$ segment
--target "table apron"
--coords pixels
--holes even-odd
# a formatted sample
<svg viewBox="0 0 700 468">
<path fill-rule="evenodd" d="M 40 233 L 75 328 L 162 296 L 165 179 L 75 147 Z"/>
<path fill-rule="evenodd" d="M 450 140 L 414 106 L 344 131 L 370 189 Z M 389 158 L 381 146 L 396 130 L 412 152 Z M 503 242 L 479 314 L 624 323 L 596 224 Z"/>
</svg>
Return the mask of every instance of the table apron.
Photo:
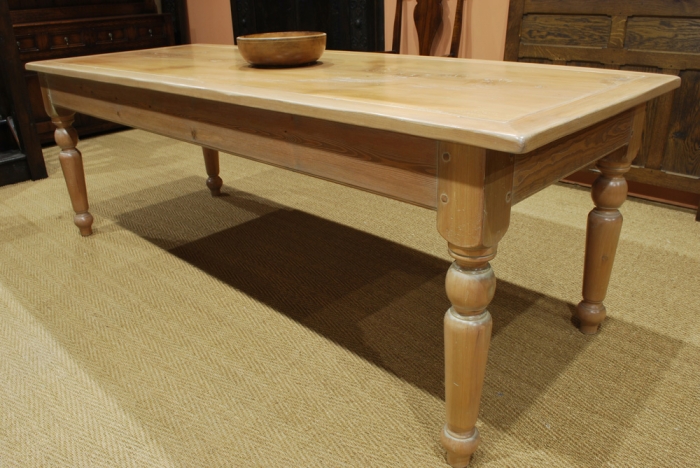
<svg viewBox="0 0 700 468">
<path fill-rule="evenodd" d="M 204 99 L 112 84 L 52 75 L 41 75 L 41 84 L 52 105 L 214 149 L 332 181 L 435 210 L 438 204 L 438 155 L 440 142 L 421 137 Z M 566 176 L 629 144 L 635 110 L 630 109 L 586 129 L 565 137 L 525 154 L 516 155 L 513 175 L 512 204 L 517 203 Z"/>
<path fill-rule="evenodd" d="M 633 108 L 583 130 L 555 141 L 537 149 L 525 154 L 516 155 L 513 182 L 513 204 L 517 203 L 563 178 L 591 164 L 616 150 L 628 145 L 632 136 L 633 124 L 636 110 Z"/>
<path fill-rule="evenodd" d="M 192 143 L 314 176 L 432 209 L 437 208 L 437 141 L 399 133 L 362 127 L 191 97 L 123 86 L 44 74 L 41 82 L 54 107 L 74 111 Z"/>
</svg>

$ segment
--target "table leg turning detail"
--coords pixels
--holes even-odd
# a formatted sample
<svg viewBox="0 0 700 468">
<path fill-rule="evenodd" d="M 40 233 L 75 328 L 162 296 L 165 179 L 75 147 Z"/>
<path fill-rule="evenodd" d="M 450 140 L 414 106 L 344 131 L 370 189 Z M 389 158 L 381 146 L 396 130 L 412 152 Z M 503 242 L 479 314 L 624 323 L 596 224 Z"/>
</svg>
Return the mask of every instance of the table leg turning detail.
<svg viewBox="0 0 700 468">
<path fill-rule="evenodd" d="M 583 285 L 582 292 L 583 300 L 577 305 L 577 316 L 581 333 L 596 334 L 607 313 L 603 302 L 607 292 L 616 251 L 621 231 L 623 219 L 619 209 L 627 198 L 627 183 L 623 175 L 630 169 L 630 162 L 614 160 L 614 153 L 598 162 L 597 166 L 601 173 L 592 187 L 592 197 L 596 207 L 588 215 Z"/>
<path fill-rule="evenodd" d="M 448 243 L 449 254 L 455 259 L 446 275 L 446 292 L 451 305 L 444 318 L 446 423 L 441 434 L 441 442 L 447 453 L 447 461 L 454 468 L 463 468 L 467 466 L 480 441 L 479 433 L 476 427 L 492 329 L 492 320 L 487 308 L 495 293 L 496 279 L 489 262 L 495 257 L 498 243 L 505 234 L 509 225 L 513 185 L 514 158 L 507 154 L 464 145 L 441 143 L 438 153 L 438 204 L 437 225 L 439 233 Z"/>
<path fill-rule="evenodd" d="M 93 216 L 89 213 L 89 209 L 82 157 L 81 153 L 76 147 L 79 141 L 77 132 L 72 125 L 74 121 L 74 113 L 60 115 L 56 114 L 52 117 L 52 121 L 57 127 L 54 134 L 56 143 L 61 149 L 59 156 L 60 162 L 73 208 L 75 212 L 74 223 L 79 229 L 82 236 L 88 236 L 92 234 Z"/>
<path fill-rule="evenodd" d="M 606 309 L 603 303 L 607 292 L 622 225 L 622 216 L 619 209 L 627 198 L 627 182 L 624 176 L 629 170 L 640 148 L 645 120 L 646 104 L 635 107 L 628 145 L 617 150 L 600 159 L 596 165 L 601 173 L 592 186 L 591 195 L 596 207 L 589 213 L 587 227 L 583 285 L 582 292 L 583 299 L 577 306 L 576 315 L 581 333 L 595 335 L 606 316 Z"/>
<path fill-rule="evenodd" d="M 218 196 L 221 194 L 220 190 L 223 184 L 223 182 L 219 174 L 219 152 L 210 148 L 202 147 L 206 170 L 208 177 L 206 184 L 210 191 L 212 196 Z"/>
<path fill-rule="evenodd" d="M 447 461 L 453 468 L 462 468 L 467 466 L 480 441 L 479 432 L 476 426 L 492 329 L 492 318 L 486 308 L 493 298 L 496 287 L 496 278 L 488 261 L 495 256 L 495 248 L 484 251 L 466 251 L 450 246 L 450 253 L 455 259 L 448 271 L 446 278 L 446 293 L 452 305 L 445 315 L 444 322 L 445 352 L 445 374 L 446 422 L 441 437 L 441 442 L 447 453 Z"/>
</svg>

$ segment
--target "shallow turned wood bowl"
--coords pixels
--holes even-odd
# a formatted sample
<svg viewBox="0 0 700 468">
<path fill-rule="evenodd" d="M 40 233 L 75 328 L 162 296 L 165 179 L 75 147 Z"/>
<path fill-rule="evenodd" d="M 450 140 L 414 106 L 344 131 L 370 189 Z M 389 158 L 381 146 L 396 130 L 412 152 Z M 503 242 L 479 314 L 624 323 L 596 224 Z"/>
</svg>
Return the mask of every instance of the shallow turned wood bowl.
<svg viewBox="0 0 700 468">
<path fill-rule="evenodd" d="M 285 67 L 298 66 L 312 63 L 318 60 L 324 52 L 326 44 L 326 33 L 320 32 L 298 31 L 290 32 L 275 32 L 246 35 L 237 37 L 237 42 L 239 50 L 244 59 L 254 66 Z"/>
</svg>

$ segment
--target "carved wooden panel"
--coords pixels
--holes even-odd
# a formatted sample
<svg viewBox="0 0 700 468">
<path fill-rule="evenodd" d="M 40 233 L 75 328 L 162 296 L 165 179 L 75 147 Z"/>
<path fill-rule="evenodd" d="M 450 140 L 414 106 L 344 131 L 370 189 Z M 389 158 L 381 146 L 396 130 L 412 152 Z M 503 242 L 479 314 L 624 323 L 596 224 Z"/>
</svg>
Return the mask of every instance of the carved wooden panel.
<svg viewBox="0 0 700 468">
<path fill-rule="evenodd" d="M 700 28 L 700 18 L 634 17 L 630 17 L 627 22 L 625 47 L 631 49 L 688 53 L 699 54 L 700 50 L 699 32 Z"/>
<path fill-rule="evenodd" d="M 524 4 L 525 12 L 544 12 L 564 14 L 602 14 L 632 16 L 636 15 L 651 16 L 677 16 L 684 17 L 697 15 L 698 5 L 698 0 L 568 0 L 521 0 L 520 4 Z"/>
<path fill-rule="evenodd" d="M 663 160 L 663 168 L 669 172 L 692 175 L 700 175 L 700 71 L 686 70 L 680 74 L 683 83 L 681 88 L 676 92 L 669 123 L 668 141 Z"/>
<path fill-rule="evenodd" d="M 682 186 L 684 190 L 700 194 L 700 0 L 669 1 L 665 0 L 586 0 L 511 0 L 506 41 L 505 60 L 603 68 L 616 68 L 651 73 L 677 74 L 682 78 L 681 89 L 649 102 L 642 146 L 634 165 L 644 168 L 643 182 L 670 188 Z M 660 174 L 655 183 L 650 180 L 650 173 Z M 676 185 L 674 174 L 683 176 Z M 637 173 L 632 171 L 629 178 L 634 180 Z"/>
<path fill-rule="evenodd" d="M 609 39 L 612 22 L 609 16 L 585 16 L 528 14 L 524 16 L 522 20 L 521 39 L 522 43 L 531 44 L 542 44 L 564 46 L 591 47 L 605 47 Z"/>
</svg>

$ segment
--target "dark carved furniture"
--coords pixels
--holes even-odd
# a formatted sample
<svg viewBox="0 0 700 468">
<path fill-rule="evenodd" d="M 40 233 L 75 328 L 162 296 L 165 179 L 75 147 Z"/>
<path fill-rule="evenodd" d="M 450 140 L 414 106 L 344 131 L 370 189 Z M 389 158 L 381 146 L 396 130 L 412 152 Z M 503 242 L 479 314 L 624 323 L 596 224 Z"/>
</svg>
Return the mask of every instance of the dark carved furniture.
<svg viewBox="0 0 700 468">
<path fill-rule="evenodd" d="M 416 25 L 416 31 L 418 34 L 418 53 L 421 55 L 429 55 L 432 50 L 435 37 L 442 22 L 442 0 L 418 0 L 413 11 L 413 20 Z M 452 38 L 450 42 L 450 52 L 447 57 L 456 57 L 459 53 L 459 43 L 462 36 L 462 18 L 465 0 L 457 0 L 457 7 L 455 11 L 455 21 L 452 27 Z M 401 35 L 403 12 L 403 5 L 406 0 L 396 0 L 396 11 L 394 17 L 394 28 L 393 32 L 390 52 L 393 54 L 399 54 L 401 47 Z"/>
<path fill-rule="evenodd" d="M 665 0 L 647 0 L 642 2 L 630 0 L 511 0 L 506 43 L 505 60 L 606 68 L 659 73 L 681 76 L 682 87 L 649 103 L 642 147 L 632 169 L 627 176 L 630 181 L 697 194 L 700 199 L 700 0 L 669 1 Z"/>
<path fill-rule="evenodd" d="M 419 55 L 430 55 L 433 43 L 438 30 L 442 22 L 442 0 L 418 0 L 414 10 L 414 20 L 418 37 L 419 49 Z M 403 5 L 405 0 L 397 0 L 393 30 L 392 46 L 391 53 L 400 53 L 400 47 L 402 30 Z"/>
<path fill-rule="evenodd" d="M 36 133 L 24 75 L 18 60 L 18 52 L 15 46 L 14 35 L 7 2 L 3 1 L 0 4 L 0 186 L 31 179 L 41 179 L 47 176 L 41 149 Z"/>
<path fill-rule="evenodd" d="M 32 61 L 165 46 L 174 44 L 173 23 L 170 15 L 158 14 L 152 0 L 111 0 L 107 2 L 99 0 L 9 0 L 10 16 L 12 20 L 19 63 L 23 69 L 26 63 Z M 40 141 L 44 143 L 53 141 L 54 127 L 43 109 L 42 98 L 36 73 L 27 71 L 25 74 L 31 107 Z M 112 123 L 92 117 L 78 114 L 74 125 L 83 136 L 120 127 Z"/>
<path fill-rule="evenodd" d="M 442 21 L 442 13 L 443 11 L 442 0 L 417 0 L 413 15 L 418 39 L 420 55 L 430 55 L 435 38 Z M 463 8 L 466 0 L 457 0 L 453 27 L 450 45 L 449 57 L 458 57 L 459 49 L 461 39 L 463 18 Z M 405 0 L 398 0 L 396 8 L 393 28 L 392 47 L 389 53 L 399 53 L 402 33 L 402 28 L 403 6 Z"/>
</svg>

